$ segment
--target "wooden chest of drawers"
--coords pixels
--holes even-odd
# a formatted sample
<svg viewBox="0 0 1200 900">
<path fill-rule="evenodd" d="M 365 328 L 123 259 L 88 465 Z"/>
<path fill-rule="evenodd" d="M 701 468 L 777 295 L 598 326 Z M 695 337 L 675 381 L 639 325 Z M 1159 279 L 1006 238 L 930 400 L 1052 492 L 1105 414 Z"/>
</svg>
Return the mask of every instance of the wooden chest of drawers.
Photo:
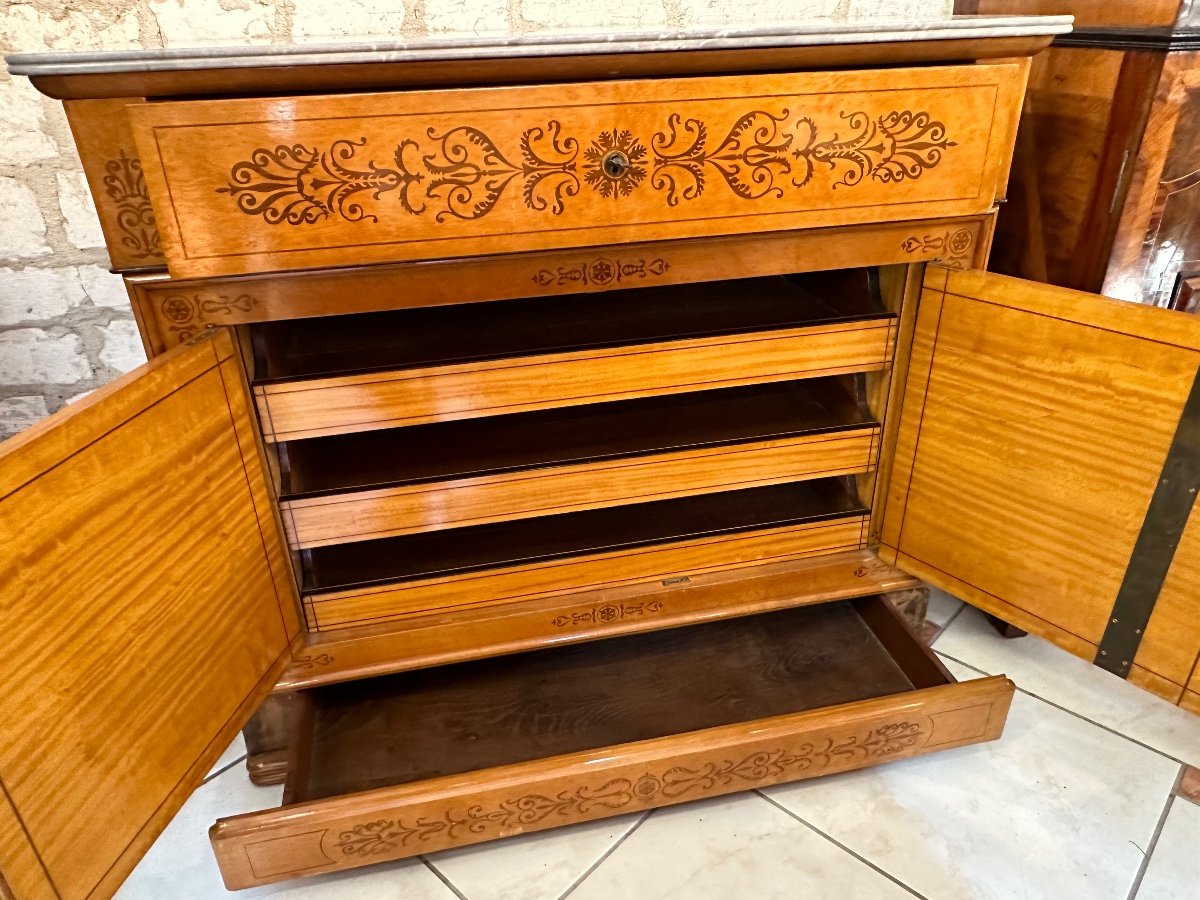
<svg viewBox="0 0 1200 900">
<path fill-rule="evenodd" d="M 256 749 L 287 755 L 285 806 L 219 821 L 211 837 L 228 886 L 245 887 L 862 766 L 999 737 L 1014 686 L 1001 676 L 958 685 L 879 595 L 928 580 L 1188 707 L 1200 708 L 1197 628 L 1200 319 L 984 274 L 995 203 L 1001 200 L 1029 55 L 1067 26 L 1061 19 L 959 21 L 914 41 L 747 32 L 736 50 L 696 41 L 474 46 L 485 67 L 453 63 L 463 49 L 331 50 L 301 55 L 18 57 L 9 64 L 66 103 L 118 271 L 124 273 L 152 362 L 0 448 L 0 589 L 11 687 L 0 700 L 0 871 L 16 897 L 109 895 L 254 711 Z M 285 717 L 289 739 L 265 741 Z"/>
</svg>

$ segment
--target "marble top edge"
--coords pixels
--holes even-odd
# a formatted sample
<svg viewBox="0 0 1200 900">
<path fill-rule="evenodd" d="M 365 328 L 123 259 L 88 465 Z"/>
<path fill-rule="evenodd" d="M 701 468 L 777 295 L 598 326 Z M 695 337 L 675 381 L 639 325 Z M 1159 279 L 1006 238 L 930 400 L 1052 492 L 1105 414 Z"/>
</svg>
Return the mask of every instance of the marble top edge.
<svg viewBox="0 0 1200 900">
<path fill-rule="evenodd" d="M 15 53 L 6 57 L 9 74 L 31 76 L 118 73 L 282 66 L 401 62 L 493 58 L 756 48 L 926 40 L 1047 35 L 1070 32 L 1074 17 L 1069 16 L 959 16 L 937 21 L 885 20 L 810 23 L 806 25 L 684 30 L 593 32 L 551 32 L 512 36 L 459 36 L 411 41 L 374 41 L 312 45 L 275 45 L 103 51 Z"/>
</svg>

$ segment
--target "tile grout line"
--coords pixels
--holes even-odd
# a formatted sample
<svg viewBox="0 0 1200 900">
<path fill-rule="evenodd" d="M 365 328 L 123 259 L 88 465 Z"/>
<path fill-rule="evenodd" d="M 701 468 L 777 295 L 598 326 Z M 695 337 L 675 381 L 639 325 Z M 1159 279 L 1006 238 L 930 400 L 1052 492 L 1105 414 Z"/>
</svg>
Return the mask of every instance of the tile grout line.
<svg viewBox="0 0 1200 900">
<path fill-rule="evenodd" d="M 419 859 L 432 873 L 439 880 L 460 900 L 469 900 L 429 859 L 425 854 L 420 854 Z"/>
<path fill-rule="evenodd" d="M 1188 765 L 1186 762 L 1162 750 L 1121 732 L 1110 726 L 1097 721 L 1047 698 L 1023 688 L 1018 685 L 1016 691 L 1024 694 L 1108 732 L 1180 765 Z M 989 676 L 993 674 L 943 652 L 938 652 L 941 656 L 957 664 L 965 667 L 984 676 Z"/>
<path fill-rule="evenodd" d="M 1168 796 L 1153 833 L 1145 851 L 1143 851 L 1143 857 L 1133 881 L 1127 900 L 1135 900 L 1136 896 L 1140 889 L 1145 874 L 1147 870 L 1153 853 L 1156 848 L 1158 841 L 1176 797 L 1173 790 Z M 1181 763 L 1180 776 L 1183 771 Z"/>
<path fill-rule="evenodd" d="M 787 815 L 808 828 L 887 879 L 920 900 L 930 900 L 928 898 L 840 841 L 815 826 L 757 789 L 751 791 Z"/>
<path fill-rule="evenodd" d="M 928 646 L 932 649 L 937 641 L 963 612 L 968 605 L 963 601 L 959 601 L 961 606 L 941 625 L 937 629 Z"/>
<path fill-rule="evenodd" d="M 640 819 L 603 854 L 576 879 L 557 900 L 565 900 L 571 894 L 604 862 L 654 813 L 653 809 L 644 813 Z"/>
<path fill-rule="evenodd" d="M 249 755 L 245 753 L 218 770 L 211 773 L 205 777 L 200 786 L 203 786 L 240 763 L 244 762 Z"/>
</svg>

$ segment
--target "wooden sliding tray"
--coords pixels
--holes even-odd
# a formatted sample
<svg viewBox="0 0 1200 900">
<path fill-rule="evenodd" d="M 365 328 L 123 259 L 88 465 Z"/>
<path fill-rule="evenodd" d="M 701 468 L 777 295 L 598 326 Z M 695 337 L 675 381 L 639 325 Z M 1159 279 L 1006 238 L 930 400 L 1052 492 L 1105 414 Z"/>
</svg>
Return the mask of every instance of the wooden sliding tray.
<svg viewBox="0 0 1200 900">
<path fill-rule="evenodd" d="M 391 538 L 317 547 L 303 552 L 304 608 L 310 632 L 395 621 L 434 612 L 489 606 L 628 584 L 690 578 L 698 574 L 860 548 L 864 543 L 869 512 L 838 480 L 827 478 L 523 519 Z"/>
<path fill-rule="evenodd" d="M 880 426 L 837 379 L 817 379 L 685 394 L 317 438 L 277 445 L 286 461 L 281 507 L 292 547 L 301 548 L 641 502 L 811 478 L 863 473 L 875 464 Z"/>
<path fill-rule="evenodd" d="M 234 889 L 341 869 L 822 774 L 996 738 L 1001 732 L 1014 687 L 1000 675 L 959 685 L 880 597 L 869 597 L 329 686 L 308 693 L 297 725 L 283 808 L 222 819 L 210 832 L 226 885 Z"/>
<path fill-rule="evenodd" d="M 693 391 L 882 369 L 893 356 L 896 317 L 880 305 L 870 272 L 859 270 L 805 282 L 786 278 L 748 279 L 555 298 L 538 298 L 252 325 L 255 392 L 267 440 L 280 441 Z"/>
</svg>

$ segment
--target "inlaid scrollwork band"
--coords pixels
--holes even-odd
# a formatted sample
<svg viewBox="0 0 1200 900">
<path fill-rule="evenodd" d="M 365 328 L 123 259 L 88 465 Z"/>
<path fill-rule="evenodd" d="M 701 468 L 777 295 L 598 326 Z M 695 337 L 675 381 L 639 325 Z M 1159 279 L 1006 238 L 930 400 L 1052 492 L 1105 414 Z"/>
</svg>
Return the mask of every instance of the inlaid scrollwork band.
<svg viewBox="0 0 1200 900">
<path fill-rule="evenodd" d="M 921 746 L 930 734 L 926 726 L 918 722 L 900 721 L 873 727 L 846 737 L 817 739 L 791 747 L 755 751 L 745 756 L 705 763 L 696 768 L 671 764 L 636 778 L 616 777 L 596 786 L 583 785 L 552 794 L 531 793 L 485 805 L 451 808 L 435 816 L 419 816 L 411 820 L 381 819 L 360 823 L 336 833 L 331 846 L 345 856 L 362 857 L 380 856 L 433 839 L 454 840 L 466 835 L 497 836 L 535 825 L 551 817 L 567 819 L 585 817 L 599 809 L 615 811 L 635 803 L 646 804 L 672 802 L 693 794 L 700 796 L 717 788 L 746 788 L 806 773 L 890 757 Z"/>
<path fill-rule="evenodd" d="M 229 183 L 216 190 L 230 195 L 242 213 L 260 216 L 269 224 L 305 225 L 334 217 L 349 222 L 377 222 L 386 209 L 376 203 L 369 212 L 364 203 L 394 192 L 404 213 L 416 216 L 431 212 L 436 222 L 479 219 L 490 213 L 515 182 L 528 209 L 560 216 L 584 183 L 602 198 L 619 201 L 647 188 L 662 195 L 668 208 L 698 199 L 715 179 L 743 200 L 782 199 L 787 192 L 803 189 L 823 170 L 834 175 L 833 189 L 856 186 L 869 178 L 885 185 L 918 178 L 940 163 L 946 150 L 957 145 L 947 137 L 945 125 L 924 111 L 893 111 L 873 118 L 863 110 L 840 114 L 841 123 L 822 127 L 809 116 L 796 117 L 787 109 L 752 110 L 735 119 L 719 142 L 710 143 L 707 123 L 672 113 L 663 128 L 645 142 L 629 129 L 602 131 L 581 154 L 580 140 L 565 135 L 558 120 L 524 130 L 513 153 L 504 150 L 480 128 L 462 125 L 441 133 L 429 127 L 423 140 L 401 137 L 388 164 L 354 159 L 367 146 L 367 138 L 335 140 L 325 149 L 297 144 L 257 149 L 230 169 Z"/>
<path fill-rule="evenodd" d="M 622 603 L 616 602 L 599 605 L 583 611 L 560 615 L 551 620 L 552 624 L 559 628 L 587 624 L 609 624 L 629 618 L 637 618 L 658 613 L 665 608 L 660 601 L 651 601 L 647 603 Z"/>
<path fill-rule="evenodd" d="M 629 259 L 600 257 L 585 262 L 561 266 L 556 269 L 538 269 L 533 276 L 533 280 L 539 287 L 558 286 L 577 284 L 584 286 L 599 286 L 662 277 L 671 266 L 664 258 L 644 259 Z"/>
</svg>

